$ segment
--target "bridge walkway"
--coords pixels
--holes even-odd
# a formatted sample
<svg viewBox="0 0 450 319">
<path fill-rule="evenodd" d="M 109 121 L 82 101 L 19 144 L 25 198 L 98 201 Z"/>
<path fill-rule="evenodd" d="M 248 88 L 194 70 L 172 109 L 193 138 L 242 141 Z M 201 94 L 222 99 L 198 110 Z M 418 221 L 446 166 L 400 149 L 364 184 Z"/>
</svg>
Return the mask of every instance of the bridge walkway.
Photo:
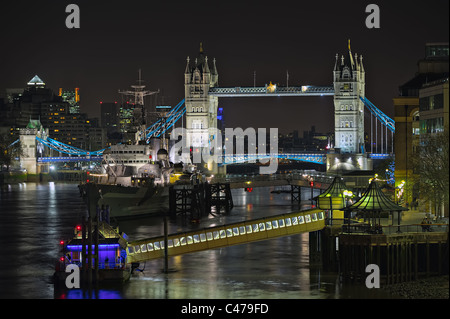
<svg viewBox="0 0 450 319">
<path fill-rule="evenodd" d="M 275 238 L 320 230 L 325 227 L 325 218 L 323 210 L 317 209 L 311 209 L 304 211 L 291 213 L 261 218 L 191 231 L 172 234 L 168 235 L 167 241 L 168 253 L 168 257 L 189 253 L 248 243 Z M 165 240 L 164 236 L 159 236 L 151 238 L 129 242 L 127 249 L 127 260 L 129 263 L 145 261 L 164 257 Z"/>
</svg>

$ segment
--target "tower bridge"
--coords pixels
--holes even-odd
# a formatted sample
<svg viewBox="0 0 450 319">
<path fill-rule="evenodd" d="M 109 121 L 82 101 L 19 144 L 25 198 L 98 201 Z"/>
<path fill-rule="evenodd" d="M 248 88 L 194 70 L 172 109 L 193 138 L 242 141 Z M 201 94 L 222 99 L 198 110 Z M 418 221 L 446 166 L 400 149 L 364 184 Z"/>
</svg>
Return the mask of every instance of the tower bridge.
<svg viewBox="0 0 450 319">
<path fill-rule="evenodd" d="M 215 58 L 211 65 L 201 46 L 198 56 L 192 64 L 188 56 L 184 74 L 185 92 L 185 97 L 168 113 L 164 119 L 160 119 L 146 129 L 142 138 L 148 141 L 154 137 L 160 137 L 171 130 L 177 121 L 185 117 L 186 138 L 193 147 L 209 147 L 210 142 L 216 139 L 219 98 L 246 97 L 309 96 L 333 96 L 334 100 L 335 139 L 334 154 L 323 153 L 314 155 L 308 154 L 269 154 L 237 154 L 223 157 L 222 164 L 238 163 L 246 161 L 273 158 L 304 161 L 322 164 L 327 164 L 327 170 L 339 169 L 351 167 L 355 169 L 367 169 L 371 167 L 370 158 L 382 158 L 388 156 L 388 130 L 391 134 L 391 142 L 395 131 L 395 122 L 369 101 L 365 95 L 365 72 L 362 55 L 353 54 L 349 42 L 347 55 L 336 55 L 335 64 L 333 70 L 333 86 L 320 86 L 308 85 L 280 87 L 270 82 L 263 87 L 220 87 L 218 83 L 218 74 Z M 94 151 L 86 151 L 57 141 L 47 135 L 36 134 L 35 140 L 31 141 L 28 135 L 26 143 L 44 146 L 78 159 L 95 160 L 99 159 L 105 149 Z M 371 118 L 371 150 L 365 150 L 364 129 L 365 108 L 369 110 Z M 381 142 L 381 152 L 377 153 L 378 145 L 378 123 L 380 124 Z M 40 163 L 58 161 L 54 158 L 40 158 Z M 385 134 L 385 146 L 383 146 L 383 130 Z M 375 135 L 373 128 L 373 119 L 375 119 Z M 373 148 L 376 144 L 375 153 Z"/>
<path fill-rule="evenodd" d="M 371 153 L 373 153 L 373 118 L 375 118 L 375 125 L 376 129 L 379 121 L 385 128 L 385 152 L 388 153 L 388 130 L 390 131 L 392 143 L 395 130 L 395 122 L 382 112 L 369 101 L 365 95 L 365 72 L 362 55 L 353 54 L 351 48 L 349 39 L 347 54 L 336 55 L 333 71 L 333 86 L 315 86 L 311 85 L 279 87 L 271 82 L 263 87 L 219 87 L 219 77 L 215 58 L 211 66 L 201 44 L 199 53 L 193 64 L 188 56 L 184 75 L 185 83 L 186 134 L 191 147 L 211 147 L 210 144 L 218 139 L 217 132 L 217 122 L 219 98 L 246 97 L 304 96 L 333 96 L 334 100 L 335 139 L 334 144 L 335 152 L 326 155 L 327 170 L 370 170 L 372 166 L 371 157 L 365 147 L 365 132 L 364 127 L 365 107 L 370 111 L 371 121 Z M 383 130 L 380 128 L 381 138 L 381 153 L 383 153 Z M 293 156 L 292 159 L 304 160 L 307 156 Z M 377 143 L 378 133 L 375 129 L 375 143 Z M 324 164 L 325 160 L 320 161 Z"/>
</svg>

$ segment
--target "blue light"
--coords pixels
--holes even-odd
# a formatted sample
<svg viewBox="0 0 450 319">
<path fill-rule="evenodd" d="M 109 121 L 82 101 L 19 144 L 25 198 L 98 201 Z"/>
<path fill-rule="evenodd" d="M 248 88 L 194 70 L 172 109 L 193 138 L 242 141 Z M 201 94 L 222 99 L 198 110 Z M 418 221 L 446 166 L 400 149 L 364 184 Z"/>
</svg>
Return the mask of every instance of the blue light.
<svg viewBox="0 0 450 319">
<path fill-rule="evenodd" d="M 99 249 L 108 249 L 117 248 L 121 245 L 117 244 L 99 244 Z M 82 245 L 68 245 L 65 247 L 69 250 L 74 251 L 81 251 L 82 249 Z M 95 245 L 92 245 L 93 250 L 95 247 Z"/>
</svg>

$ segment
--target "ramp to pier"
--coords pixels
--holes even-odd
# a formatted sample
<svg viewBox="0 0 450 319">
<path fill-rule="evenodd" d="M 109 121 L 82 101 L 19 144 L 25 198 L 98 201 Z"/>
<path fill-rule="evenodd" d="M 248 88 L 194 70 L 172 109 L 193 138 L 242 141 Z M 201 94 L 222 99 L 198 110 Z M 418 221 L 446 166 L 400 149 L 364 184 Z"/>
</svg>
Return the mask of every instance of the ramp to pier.
<svg viewBox="0 0 450 319">
<path fill-rule="evenodd" d="M 247 243 L 320 230 L 325 227 L 324 210 L 316 209 L 309 210 L 267 217 L 235 223 L 201 229 L 193 231 L 176 233 L 168 235 L 167 241 L 168 253 L 169 257 L 183 254 Z M 140 262 L 164 257 L 164 236 L 159 236 L 151 238 L 129 242 L 127 249 L 127 263 Z"/>
</svg>

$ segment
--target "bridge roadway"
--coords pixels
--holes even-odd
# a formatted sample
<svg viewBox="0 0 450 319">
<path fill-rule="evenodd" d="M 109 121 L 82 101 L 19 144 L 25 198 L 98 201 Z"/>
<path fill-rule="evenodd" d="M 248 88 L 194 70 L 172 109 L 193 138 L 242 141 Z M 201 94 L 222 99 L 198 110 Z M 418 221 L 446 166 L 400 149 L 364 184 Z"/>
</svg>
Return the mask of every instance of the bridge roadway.
<svg viewBox="0 0 450 319">
<path fill-rule="evenodd" d="M 325 227 L 325 218 L 323 210 L 317 209 L 308 210 L 266 217 L 191 231 L 167 235 L 168 257 L 189 253 L 248 243 L 280 237 L 321 230 Z M 128 242 L 127 253 L 127 262 L 131 263 L 163 258 L 165 253 L 165 240 L 164 236 L 160 236 L 151 238 Z"/>
<path fill-rule="evenodd" d="M 257 87 L 221 87 L 223 88 L 216 87 L 210 88 L 208 94 L 219 97 L 257 97 L 280 96 L 334 96 L 334 86 L 311 86 L 289 87 L 279 87 L 272 85 L 273 86 Z"/>
<path fill-rule="evenodd" d="M 232 189 L 238 188 L 255 187 L 281 186 L 288 185 L 292 185 L 310 188 L 310 183 L 309 176 L 314 180 L 313 188 L 325 190 L 330 186 L 334 178 L 333 176 L 328 176 L 324 174 L 308 175 L 304 176 L 300 173 L 290 173 L 288 174 L 262 175 L 219 178 L 215 177 L 211 183 L 229 183 Z"/>
</svg>

